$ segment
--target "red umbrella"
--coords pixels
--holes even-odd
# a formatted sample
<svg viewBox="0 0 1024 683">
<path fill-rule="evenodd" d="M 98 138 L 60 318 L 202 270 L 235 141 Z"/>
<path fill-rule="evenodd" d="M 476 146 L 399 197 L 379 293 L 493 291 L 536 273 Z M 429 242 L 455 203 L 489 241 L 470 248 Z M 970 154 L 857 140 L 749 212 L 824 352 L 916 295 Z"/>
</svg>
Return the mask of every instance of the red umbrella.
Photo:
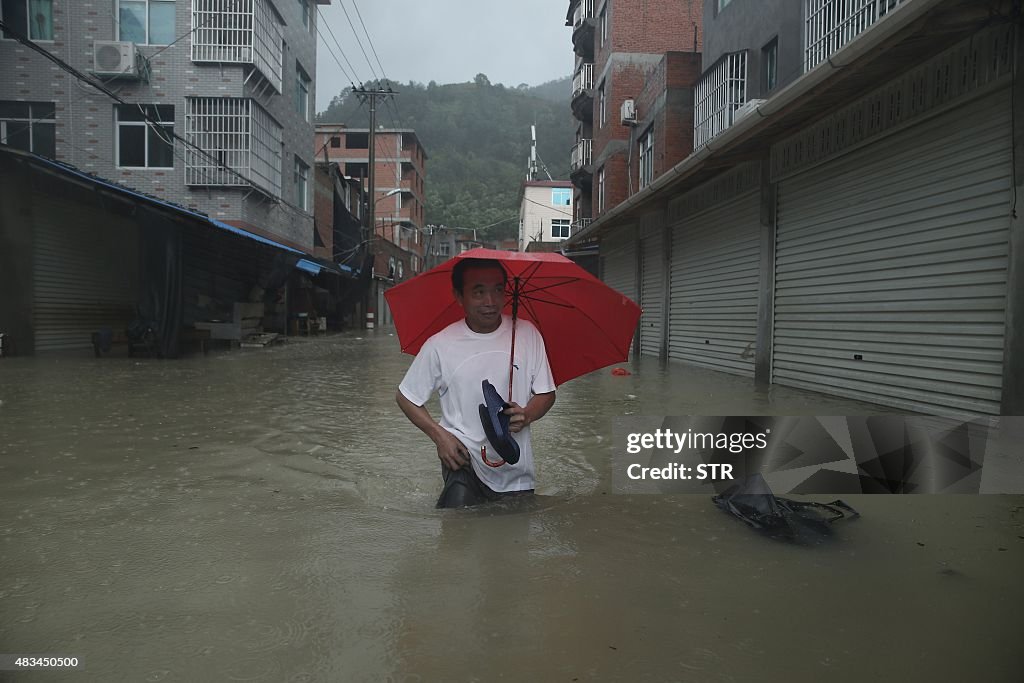
<svg viewBox="0 0 1024 683">
<path fill-rule="evenodd" d="M 557 385 L 602 367 L 627 360 L 631 341 L 641 314 L 641 308 L 630 299 L 605 284 L 561 254 L 511 252 L 473 248 L 416 277 L 385 291 L 403 352 L 415 355 L 429 337 L 465 316 L 452 291 L 451 271 L 460 258 L 497 259 L 508 273 L 508 298 L 504 311 L 534 323 L 544 339 L 552 374 Z M 515 340 L 513 327 L 513 352 Z"/>
</svg>

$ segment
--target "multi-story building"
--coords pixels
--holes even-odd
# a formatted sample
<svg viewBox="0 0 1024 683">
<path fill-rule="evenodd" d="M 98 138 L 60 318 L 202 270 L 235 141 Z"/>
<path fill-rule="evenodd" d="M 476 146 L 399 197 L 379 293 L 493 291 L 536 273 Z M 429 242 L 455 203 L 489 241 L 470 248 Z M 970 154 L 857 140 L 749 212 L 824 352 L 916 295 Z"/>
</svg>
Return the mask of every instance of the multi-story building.
<svg viewBox="0 0 1024 683">
<path fill-rule="evenodd" d="M 803 4 L 786 0 L 765 0 L 753 4 L 731 0 L 704 0 L 705 31 L 704 52 L 704 72 L 698 85 L 695 104 L 694 145 L 700 147 L 803 73 L 805 57 L 801 38 L 802 34 Z"/>
<path fill-rule="evenodd" d="M 0 61 L 9 66 L 0 71 L 0 137 L 4 143 L 75 165 L 85 171 L 206 214 L 219 220 L 308 251 L 313 243 L 311 170 L 316 59 L 316 4 L 329 4 L 329 0 L 278 2 L 258 0 L 4 0 L 2 18 L 12 32 L 24 36 L 79 71 L 98 78 L 119 100 L 88 86 L 7 34 L 0 42 Z"/>
<path fill-rule="evenodd" d="M 524 251 L 534 242 L 560 243 L 569 237 L 573 210 L 573 184 L 569 181 L 524 181 L 522 188 L 518 243 L 520 251 Z"/>
<path fill-rule="evenodd" d="M 374 201 L 375 224 L 372 231 L 374 236 L 392 243 L 407 254 L 402 258 L 407 261 L 401 271 L 408 277 L 423 270 L 425 232 L 425 171 L 427 155 L 413 129 L 379 129 L 375 133 L 375 163 L 374 196 L 366 201 Z M 369 174 L 369 128 L 350 128 L 342 124 L 317 124 L 314 150 L 319 158 L 339 163 L 345 176 L 367 179 Z"/>
<path fill-rule="evenodd" d="M 701 9 L 698 3 L 683 3 L 673 0 L 570 0 L 566 22 L 572 29 L 572 42 L 576 57 L 571 107 L 577 121 L 576 142 L 571 154 L 571 178 L 577 189 L 574 202 L 577 231 L 639 189 L 641 167 L 648 181 L 654 174 L 652 160 L 659 159 L 659 167 L 667 168 L 690 153 L 690 145 L 672 140 L 670 147 L 657 145 L 666 133 L 664 124 L 654 125 L 659 116 L 668 121 L 689 118 L 692 105 L 692 86 L 699 70 L 701 38 Z M 651 83 L 660 83 L 662 90 L 645 94 L 646 111 L 637 111 L 637 100 Z M 652 81 L 649 76 L 657 70 L 663 74 Z M 645 165 L 638 165 L 642 153 Z"/>
<path fill-rule="evenodd" d="M 760 385 L 780 384 L 917 412 L 948 415 L 1013 415 L 1024 409 L 1024 222 L 1013 208 L 1024 188 L 1013 152 L 1024 144 L 1024 121 L 1013 100 L 1020 94 L 1021 36 L 1013 2 L 976 3 L 971 0 L 823 0 L 708 0 L 704 1 L 707 60 L 697 88 L 692 153 L 628 199 L 610 209 L 570 238 L 568 247 L 599 241 L 601 277 L 640 303 L 644 311 L 634 349 L 639 355 L 688 363 L 745 377 Z"/>
<path fill-rule="evenodd" d="M 0 14 L 5 29 L 0 46 L 0 133 L 5 169 L 0 247 L 6 259 L 27 265 L 16 272 L 2 264 L 4 289 L 18 305 L 0 305 L 0 323 L 18 339 L 19 352 L 75 351 L 90 347 L 90 335 L 100 329 L 122 329 L 140 318 L 157 323 L 164 353 L 177 354 L 181 341 L 202 330 L 197 325 L 262 309 L 264 329 L 286 330 L 286 301 L 296 268 L 314 278 L 325 272 L 345 276 L 335 265 L 315 262 L 313 219 L 313 118 L 317 6 L 329 0 L 2 0 Z M 166 272 L 163 287 L 153 279 Z"/>
</svg>

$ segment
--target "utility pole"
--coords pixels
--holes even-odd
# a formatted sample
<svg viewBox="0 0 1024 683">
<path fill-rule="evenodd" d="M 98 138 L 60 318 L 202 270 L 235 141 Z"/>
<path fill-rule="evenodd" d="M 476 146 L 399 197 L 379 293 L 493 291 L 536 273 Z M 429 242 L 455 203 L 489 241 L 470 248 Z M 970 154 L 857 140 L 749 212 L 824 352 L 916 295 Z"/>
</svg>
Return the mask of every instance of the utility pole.
<svg viewBox="0 0 1024 683">
<path fill-rule="evenodd" d="M 368 166 L 368 193 L 369 197 L 368 220 L 371 231 L 371 239 L 376 236 L 375 211 L 375 165 L 376 157 L 375 143 L 377 98 L 391 97 L 397 94 L 389 86 L 387 90 L 381 89 L 379 83 L 372 89 L 367 89 L 364 85 L 352 91 L 363 103 L 369 103 L 370 122 L 368 140 L 369 151 Z"/>
</svg>

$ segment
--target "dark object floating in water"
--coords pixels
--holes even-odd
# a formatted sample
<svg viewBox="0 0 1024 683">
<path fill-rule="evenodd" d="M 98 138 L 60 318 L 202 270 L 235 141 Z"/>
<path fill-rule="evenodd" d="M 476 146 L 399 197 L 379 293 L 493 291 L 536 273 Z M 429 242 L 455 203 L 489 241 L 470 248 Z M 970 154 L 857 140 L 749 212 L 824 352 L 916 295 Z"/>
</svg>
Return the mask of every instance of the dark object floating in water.
<svg viewBox="0 0 1024 683">
<path fill-rule="evenodd" d="M 792 538 L 798 536 L 801 528 L 809 528 L 824 534 L 829 533 L 832 522 L 846 518 L 859 517 L 859 513 L 839 499 L 830 503 L 802 502 L 774 496 L 762 475 L 758 473 L 747 477 L 744 481 L 734 485 L 721 494 L 713 497 L 713 502 L 719 507 L 740 519 L 753 528 L 774 535 L 780 535 Z"/>
</svg>

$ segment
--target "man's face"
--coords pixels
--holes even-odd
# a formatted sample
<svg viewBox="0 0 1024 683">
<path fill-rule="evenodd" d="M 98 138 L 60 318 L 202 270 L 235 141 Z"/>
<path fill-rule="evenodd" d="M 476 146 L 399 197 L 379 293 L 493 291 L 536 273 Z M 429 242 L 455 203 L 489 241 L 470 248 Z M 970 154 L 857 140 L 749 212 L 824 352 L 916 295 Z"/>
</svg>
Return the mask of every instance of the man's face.
<svg viewBox="0 0 1024 683">
<path fill-rule="evenodd" d="M 456 298 L 464 310 L 467 323 L 471 330 L 480 333 L 492 332 L 501 325 L 501 312 L 505 304 L 504 272 L 499 268 L 486 268 L 468 268 L 464 273 L 462 292 L 456 292 Z"/>
</svg>

